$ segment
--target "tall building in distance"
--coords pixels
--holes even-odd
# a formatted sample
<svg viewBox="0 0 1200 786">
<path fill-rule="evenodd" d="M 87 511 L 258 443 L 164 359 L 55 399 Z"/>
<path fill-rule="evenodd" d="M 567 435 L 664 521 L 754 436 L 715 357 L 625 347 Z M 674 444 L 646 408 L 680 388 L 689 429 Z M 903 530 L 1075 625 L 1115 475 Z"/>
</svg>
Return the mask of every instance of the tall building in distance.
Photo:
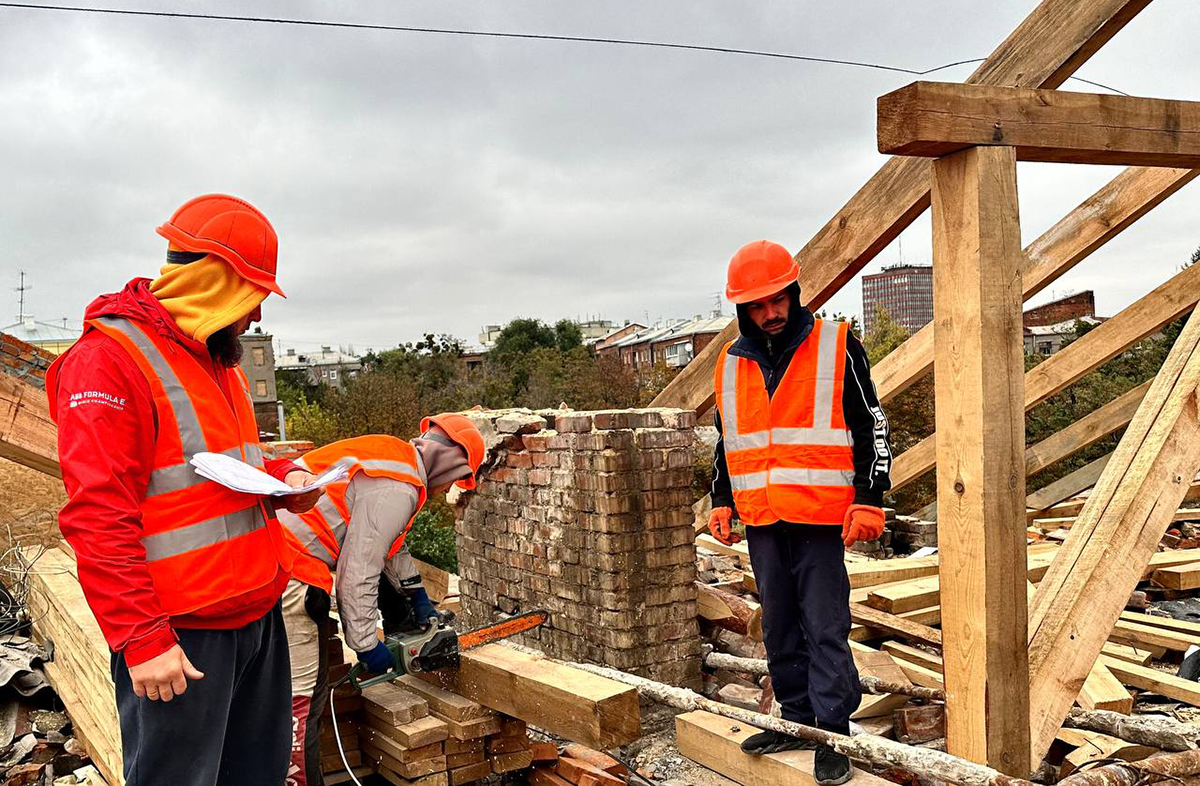
<svg viewBox="0 0 1200 786">
<path fill-rule="evenodd" d="M 877 309 L 882 308 L 902 327 L 911 335 L 933 319 L 933 295 L 932 266 L 899 264 L 884 269 L 880 273 L 863 276 L 862 288 L 863 329 L 869 335 L 874 329 Z"/>
</svg>

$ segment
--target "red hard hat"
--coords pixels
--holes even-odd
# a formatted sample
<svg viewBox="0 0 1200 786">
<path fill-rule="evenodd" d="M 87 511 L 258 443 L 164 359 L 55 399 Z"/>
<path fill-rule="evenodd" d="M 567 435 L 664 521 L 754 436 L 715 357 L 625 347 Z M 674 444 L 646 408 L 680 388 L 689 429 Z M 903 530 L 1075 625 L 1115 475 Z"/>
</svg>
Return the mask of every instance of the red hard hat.
<svg viewBox="0 0 1200 786">
<path fill-rule="evenodd" d="M 211 254 L 228 262 L 241 277 L 280 296 L 284 296 L 276 281 L 277 248 L 278 244 L 276 232 L 263 214 L 246 201 L 224 194 L 209 194 L 194 198 L 181 206 L 167 222 L 157 228 L 157 232 L 175 246 L 186 251 Z"/>
<path fill-rule="evenodd" d="M 789 252 L 781 245 L 763 240 L 744 245 L 733 257 L 728 268 L 726 295 L 733 304 L 741 304 L 760 299 L 779 292 L 798 279 L 799 265 Z"/>
<path fill-rule="evenodd" d="M 476 475 L 484 459 L 485 453 L 485 446 L 482 434 L 472 421 L 461 414 L 444 413 L 422 419 L 420 426 L 422 432 L 427 431 L 431 425 L 437 425 L 445 431 L 447 436 L 466 451 L 468 463 L 472 472 L 471 477 L 456 481 L 455 484 L 467 491 L 476 487 Z"/>
</svg>

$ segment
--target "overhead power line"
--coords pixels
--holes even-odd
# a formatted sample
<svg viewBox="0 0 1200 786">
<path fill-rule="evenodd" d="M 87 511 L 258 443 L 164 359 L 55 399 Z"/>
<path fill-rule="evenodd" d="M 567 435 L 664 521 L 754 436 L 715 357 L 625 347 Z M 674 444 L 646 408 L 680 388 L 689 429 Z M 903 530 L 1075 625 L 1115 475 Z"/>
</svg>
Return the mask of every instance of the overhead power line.
<svg viewBox="0 0 1200 786">
<path fill-rule="evenodd" d="M 583 36 L 560 35 L 360 23 L 304 19 L 140 10 L 8 2 L 0 2 L 0 7 L 35 10 L 86 13 L 142 17 L 271 24 L 294 26 L 415 33 L 525 40 L 585 43 L 707 52 L 846 66 L 923 76 L 960 65 L 982 62 L 984 58 L 961 60 L 922 70 L 862 61 L 731 47 L 646 40 Z M 1091 81 L 1070 77 L 1085 83 L 1126 95 L 1122 91 Z"/>
</svg>

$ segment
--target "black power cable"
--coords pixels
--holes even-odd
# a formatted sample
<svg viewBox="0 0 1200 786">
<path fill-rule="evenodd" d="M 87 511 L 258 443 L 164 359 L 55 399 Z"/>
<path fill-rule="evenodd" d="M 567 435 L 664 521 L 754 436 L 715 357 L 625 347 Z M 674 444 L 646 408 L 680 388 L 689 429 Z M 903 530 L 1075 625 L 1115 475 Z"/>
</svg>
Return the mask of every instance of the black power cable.
<svg viewBox="0 0 1200 786">
<path fill-rule="evenodd" d="M 983 58 L 962 60 L 923 70 L 859 61 L 728 47 L 632 39 L 507 32 L 343 22 L 320 20 L 122 9 L 9 2 L 0 2 L 0 7 L 33 10 L 40 10 L 177 19 L 242 22 L 345 29 L 419 33 L 528 40 L 589 43 L 708 52 L 858 67 L 921 76 L 964 64 L 982 62 Z M 1071 77 L 1079 81 L 1126 95 L 1121 91 L 1095 82 Z"/>
</svg>

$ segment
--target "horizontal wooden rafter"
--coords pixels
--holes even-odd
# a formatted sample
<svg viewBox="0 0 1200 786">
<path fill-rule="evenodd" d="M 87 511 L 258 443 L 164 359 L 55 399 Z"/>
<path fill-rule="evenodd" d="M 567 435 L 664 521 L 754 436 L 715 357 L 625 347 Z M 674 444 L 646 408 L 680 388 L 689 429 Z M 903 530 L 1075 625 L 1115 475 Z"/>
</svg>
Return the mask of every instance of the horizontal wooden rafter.
<svg viewBox="0 0 1200 786">
<path fill-rule="evenodd" d="M 1068 92 L 1011 87 L 919 81 L 878 98 L 878 144 L 880 153 L 938 158 L 974 146 L 1014 147 L 1019 161 L 1188 167 L 1200 167 L 1200 102 Z"/>
</svg>

